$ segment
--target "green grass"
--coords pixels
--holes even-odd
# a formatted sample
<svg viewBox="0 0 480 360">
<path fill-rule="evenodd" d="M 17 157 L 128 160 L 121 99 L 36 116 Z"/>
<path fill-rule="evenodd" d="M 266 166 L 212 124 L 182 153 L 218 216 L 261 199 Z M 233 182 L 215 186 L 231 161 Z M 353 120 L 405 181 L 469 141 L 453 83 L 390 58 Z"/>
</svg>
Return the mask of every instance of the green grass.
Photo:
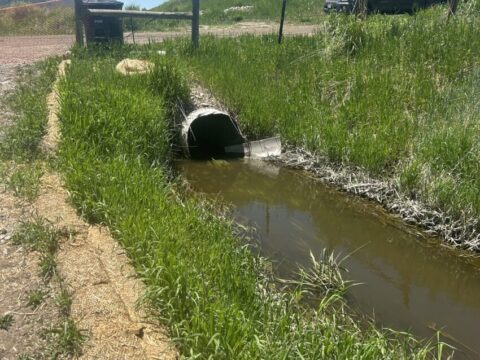
<svg viewBox="0 0 480 360">
<path fill-rule="evenodd" d="M 27 8 L 21 8 L 0 12 L 0 36 L 40 35 L 49 35 L 74 34 L 74 12 L 73 8 L 63 7 L 53 8 L 29 7 Z"/>
<path fill-rule="evenodd" d="M 40 179 L 43 174 L 43 169 L 41 164 L 37 162 L 32 162 L 34 163 L 21 164 L 14 167 L 6 182 L 8 187 L 14 194 L 14 195 L 30 201 L 34 200 L 38 196 L 40 185 Z"/>
<path fill-rule="evenodd" d="M 35 309 L 42 304 L 47 294 L 47 292 L 43 290 L 39 289 L 31 291 L 27 294 L 27 298 L 26 300 L 27 304 L 30 308 Z"/>
<path fill-rule="evenodd" d="M 51 327 L 45 330 L 43 334 L 44 338 L 46 338 L 48 342 L 48 347 L 44 352 L 44 357 L 51 359 L 56 359 L 60 357 L 79 357 L 82 353 L 82 345 L 86 339 L 86 337 L 81 330 L 78 329 L 75 323 L 72 319 L 66 318 L 59 324 Z"/>
<path fill-rule="evenodd" d="M 41 157 L 41 153 L 39 146 L 42 136 L 44 135 L 47 121 L 47 109 L 46 96 L 51 90 L 52 85 L 55 78 L 58 63 L 57 59 L 50 59 L 32 66 L 29 66 L 23 69 L 23 73 L 20 74 L 16 89 L 13 94 L 5 100 L 5 104 L 13 115 L 12 124 L 6 131 L 5 137 L 0 144 L 0 157 L 6 160 L 14 160 L 17 162 L 30 162 Z"/>
<path fill-rule="evenodd" d="M 33 355 L 29 354 L 21 354 L 25 358 L 42 358 L 55 359 L 66 356 L 80 356 L 82 349 L 82 345 L 86 338 L 82 330 L 78 329 L 74 321 L 70 318 L 72 299 L 64 284 L 62 279 L 58 276 L 55 256 L 59 246 L 59 242 L 61 237 L 68 238 L 71 236 L 71 232 L 64 229 L 56 229 L 44 219 L 38 217 L 30 221 L 24 222 L 17 228 L 11 240 L 14 245 L 23 246 L 29 251 L 35 251 L 39 253 L 39 264 L 40 274 L 47 283 L 53 279 L 58 285 L 59 292 L 54 300 L 60 314 L 60 319 L 42 330 L 42 337 L 46 340 L 40 349 L 37 349 L 37 353 Z M 28 293 L 26 297 L 26 304 L 33 309 L 38 308 L 44 301 L 48 295 L 48 291 L 37 289 Z"/>
<path fill-rule="evenodd" d="M 282 2 L 273 0 L 202 0 L 200 6 L 201 10 L 205 12 L 201 17 L 201 24 L 213 24 L 232 23 L 240 21 L 250 21 L 254 20 L 273 21 L 279 21 L 281 12 Z M 287 5 L 286 18 L 288 22 L 296 22 L 315 23 L 323 19 L 323 1 L 309 0 L 289 0 Z M 170 0 L 155 9 L 163 11 L 171 11 L 192 12 L 192 4 L 191 0 Z M 254 6 L 250 11 L 230 11 L 225 14 L 224 10 L 230 8 L 240 6 Z"/>
<path fill-rule="evenodd" d="M 12 314 L 5 314 L 1 316 L 0 317 L 0 330 L 4 330 L 8 331 L 11 326 L 12 326 L 14 320 Z"/>
<path fill-rule="evenodd" d="M 411 358 L 422 359 L 434 356 L 435 349 L 408 336 L 390 331 L 378 331 L 370 322 L 360 325 L 352 318 L 342 299 L 344 288 L 341 282 L 336 285 L 331 262 L 317 261 L 314 273 L 303 273 L 298 282 L 282 287 L 268 271 L 265 261 L 253 255 L 248 242 L 233 235 L 232 225 L 216 214 L 215 207 L 195 197 L 185 197 L 181 186 L 172 180 L 168 164 L 171 154 L 171 124 L 169 119 L 171 99 L 183 98 L 182 69 L 175 59 L 155 58 L 155 48 L 144 47 L 135 50 L 137 57 L 151 58 L 161 70 L 145 75 L 124 77 L 114 71 L 115 63 L 123 57 L 132 56 L 130 48 L 116 49 L 112 52 L 100 53 L 77 52 L 61 89 L 62 106 L 61 119 L 63 137 L 59 153 L 64 178 L 74 204 L 82 215 L 91 222 L 105 224 L 126 250 L 135 268 L 147 287 L 144 301 L 155 308 L 157 319 L 169 327 L 171 336 L 185 359 L 330 359 L 334 358 L 393 359 Z M 315 299 L 313 308 L 301 299 Z M 172 91 L 162 92 L 165 87 Z"/>
<path fill-rule="evenodd" d="M 480 1 L 471 0 L 460 5 L 459 13 L 447 24 L 445 17 L 446 7 L 437 7 L 409 16 L 370 16 L 363 22 L 351 16 L 333 15 L 326 18 L 317 36 L 288 38 L 281 47 L 277 45 L 274 36 L 259 37 L 245 36 L 233 39 L 218 39 L 203 37 L 199 51 L 193 54 L 187 45 L 176 42 L 165 46 L 169 53 L 182 58 L 200 80 L 237 115 L 243 130 L 252 140 L 279 134 L 284 142 L 327 157 L 331 162 L 361 167 L 373 176 L 395 181 L 404 192 L 433 206 L 456 214 L 476 217 L 480 216 L 480 145 L 480 59 L 480 39 L 478 32 L 480 21 Z"/>
<path fill-rule="evenodd" d="M 59 294 L 55 297 L 55 303 L 64 317 L 66 317 L 70 316 L 71 310 L 72 300 L 71 295 L 68 291 L 63 285 L 62 287 Z"/>
<path fill-rule="evenodd" d="M 50 59 L 31 66 L 24 67 L 18 75 L 17 85 L 14 92 L 5 96 L 0 102 L 2 109 L 12 114 L 11 125 L 7 125 L 3 132 L 0 144 L 0 180 L 6 184 L 7 188 L 17 196 L 28 201 L 32 201 L 38 196 L 40 185 L 40 179 L 44 172 L 44 155 L 40 148 L 40 142 L 46 130 L 47 118 L 47 95 L 50 91 L 56 75 L 57 59 Z"/>
<path fill-rule="evenodd" d="M 61 231 L 54 228 L 45 220 L 41 218 L 37 218 L 30 221 L 21 223 L 19 227 L 16 230 L 11 240 L 14 245 L 21 245 L 30 251 L 37 251 L 40 255 L 39 263 L 41 274 L 45 279 L 49 279 L 56 274 L 56 269 L 55 254 L 58 248 L 59 238 L 65 234 Z"/>
</svg>

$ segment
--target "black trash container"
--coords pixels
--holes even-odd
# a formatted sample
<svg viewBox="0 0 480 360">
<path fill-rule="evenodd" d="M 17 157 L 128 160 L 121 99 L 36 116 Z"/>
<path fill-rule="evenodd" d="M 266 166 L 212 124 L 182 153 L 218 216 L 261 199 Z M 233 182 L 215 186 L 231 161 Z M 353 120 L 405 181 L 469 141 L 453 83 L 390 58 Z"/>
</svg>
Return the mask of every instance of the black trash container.
<svg viewBox="0 0 480 360">
<path fill-rule="evenodd" d="M 100 0 L 83 1 L 84 15 L 84 24 L 87 44 L 92 43 L 105 43 L 114 42 L 123 43 L 123 22 L 121 17 L 101 16 L 89 15 L 86 9 L 122 10 L 123 6 L 123 3 L 118 1 Z"/>
</svg>

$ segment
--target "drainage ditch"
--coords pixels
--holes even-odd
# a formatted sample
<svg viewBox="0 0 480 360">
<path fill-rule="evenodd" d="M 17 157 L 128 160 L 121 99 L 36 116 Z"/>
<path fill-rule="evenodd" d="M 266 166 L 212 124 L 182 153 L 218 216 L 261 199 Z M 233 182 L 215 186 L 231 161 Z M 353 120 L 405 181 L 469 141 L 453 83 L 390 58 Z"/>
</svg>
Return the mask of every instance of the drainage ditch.
<svg viewBox="0 0 480 360">
<path fill-rule="evenodd" d="M 455 358 L 474 359 L 480 357 L 480 344 L 477 337 L 480 332 L 480 259 L 459 257 L 458 253 L 441 246 L 440 240 L 424 237 L 400 221 L 387 214 L 379 207 L 360 199 L 346 195 L 309 178 L 305 173 L 273 166 L 264 162 L 246 159 L 227 161 L 201 161 L 183 160 L 177 162 L 177 166 L 195 190 L 215 197 L 219 195 L 227 202 L 233 204 L 233 215 L 236 221 L 256 229 L 255 235 L 260 245 L 262 254 L 273 260 L 280 275 L 287 275 L 300 266 L 308 267 L 310 261 L 309 252 L 318 255 L 325 248 L 338 254 L 351 255 L 344 264 L 348 270 L 347 279 L 361 284 L 350 289 L 346 297 L 352 306 L 362 312 L 374 316 L 379 325 L 399 330 L 409 331 L 420 337 L 430 338 L 440 331 L 444 334 L 442 340 L 458 348 Z"/>
</svg>

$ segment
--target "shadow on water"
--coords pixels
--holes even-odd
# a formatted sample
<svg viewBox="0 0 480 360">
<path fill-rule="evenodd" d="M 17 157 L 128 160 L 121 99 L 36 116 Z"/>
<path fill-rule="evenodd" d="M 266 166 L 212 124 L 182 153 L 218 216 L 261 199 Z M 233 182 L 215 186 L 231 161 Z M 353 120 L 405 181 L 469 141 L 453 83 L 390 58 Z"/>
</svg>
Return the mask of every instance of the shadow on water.
<svg viewBox="0 0 480 360">
<path fill-rule="evenodd" d="M 346 278 L 363 284 L 349 289 L 348 298 L 351 304 L 365 313 L 373 315 L 379 324 L 399 330 L 407 330 L 419 336 L 430 337 L 435 334 L 434 328 L 447 334 L 445 341 L 464 351 L 457 353 L 458 358 L 480 358 L 480 263 L 479 259 L 466 259 L 440 245 L 439 241 L 421 237 L 392 217 L 385 214 L 380 208 L 365 201 L 343 194 L 309 178 L 301 172 L 278 168 L 259 161 L 238 160 L 204 162 L 180 161 L 176 164 L 195 190 L 212 195 L 220 195 L 223 200 L 234 205 L 233 215 L 238 222 L 255 227 L 262 254 L 278 262 L 280 273 L 284 273 L 294 265 L 309 266 L 309 251 L 318 256 L 324 248 L 345 255 L 355 252 L 344 264 L 349 270 Z"/>
</svg>

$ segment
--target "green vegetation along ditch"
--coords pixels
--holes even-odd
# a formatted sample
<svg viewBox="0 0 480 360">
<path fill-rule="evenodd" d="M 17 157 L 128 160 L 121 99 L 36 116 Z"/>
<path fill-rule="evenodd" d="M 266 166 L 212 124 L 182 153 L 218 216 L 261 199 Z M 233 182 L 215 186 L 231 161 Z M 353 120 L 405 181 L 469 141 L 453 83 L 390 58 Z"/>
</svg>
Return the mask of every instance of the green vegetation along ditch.
<svg viewBox="0 0 480 360">
<path fill-rule="evenodd" d="M 480 2 L 476 0 L 461 3 L 458 14 L 447 24 L 444 7 L 429 9 L 412 16 L 369 16 L 364 22 L 349 16 L 328 16 L 317 36 L 288 38 L 282 46 L 277 46 L 275 36 L 259 37 L 246 36 L 232 39 L 203 38 L 199 52 L 195 55 L 177 43 L 171 43 L 169 51 L 183 57 L 185 63 L 190 64 L 200 80 L 237 115 L 244 131 L 252 140 L 280 133 L 284 142 L 296 147 L 301 147 L 328 158 L 331 162 L 361 167 L 374 177 L 392 180 L 406 194 L 460 218 L 480 216 L 480 137 L 480 32 Z"/>
<path fill-rule="evenodd" d="M 158 312 L 155 318 L 169 326 L 173 338 L 185 358 L 245 359 L 398 358 L 427 358 L 440 355 L 443 347 L 419 343 L 407 335 L 377 330 L 369 323 L 360 325 L 345 307 L 342 297 L 345 285 L 336 272 L 325 272 L 325 267 L 333 264 L 326 258 L 315 266 L 316 272 L 304 274 L 297 284 L 283 290 L 268 271 L 268 263 L 252 254 L 248 241 L 242 239 L 227 220 L 220 217 L 212 204 L 194 196 L 186 196 L 183 187 L 172 177 L 168 166 L 171 156 L 171 100 L 187 96 L 182 67 L 174 61 L 154 57 L 156 49 L 145 47 L 135 49 L 135 56 L 149 59 L 157 63 L 153 74 L 124 77 L 114 71 L 115 64 L 122 58 L 133 55 L 128 48 L 106 53 L 90 53 L 76 52 L 66 78 L 61 85 L 61 121 L 63 138 L 59 153 L 61 167 L 73 202 L 88 221 L 107 224 L 114 235 L 127 251 L 137 271 L 147 286 L 145 298 Z M 316 305 L 311 308 L 301 299 L 313 297 Z M 323 276 L 328 273 L 332 274 L 328 282 Z"/>
</svg>

